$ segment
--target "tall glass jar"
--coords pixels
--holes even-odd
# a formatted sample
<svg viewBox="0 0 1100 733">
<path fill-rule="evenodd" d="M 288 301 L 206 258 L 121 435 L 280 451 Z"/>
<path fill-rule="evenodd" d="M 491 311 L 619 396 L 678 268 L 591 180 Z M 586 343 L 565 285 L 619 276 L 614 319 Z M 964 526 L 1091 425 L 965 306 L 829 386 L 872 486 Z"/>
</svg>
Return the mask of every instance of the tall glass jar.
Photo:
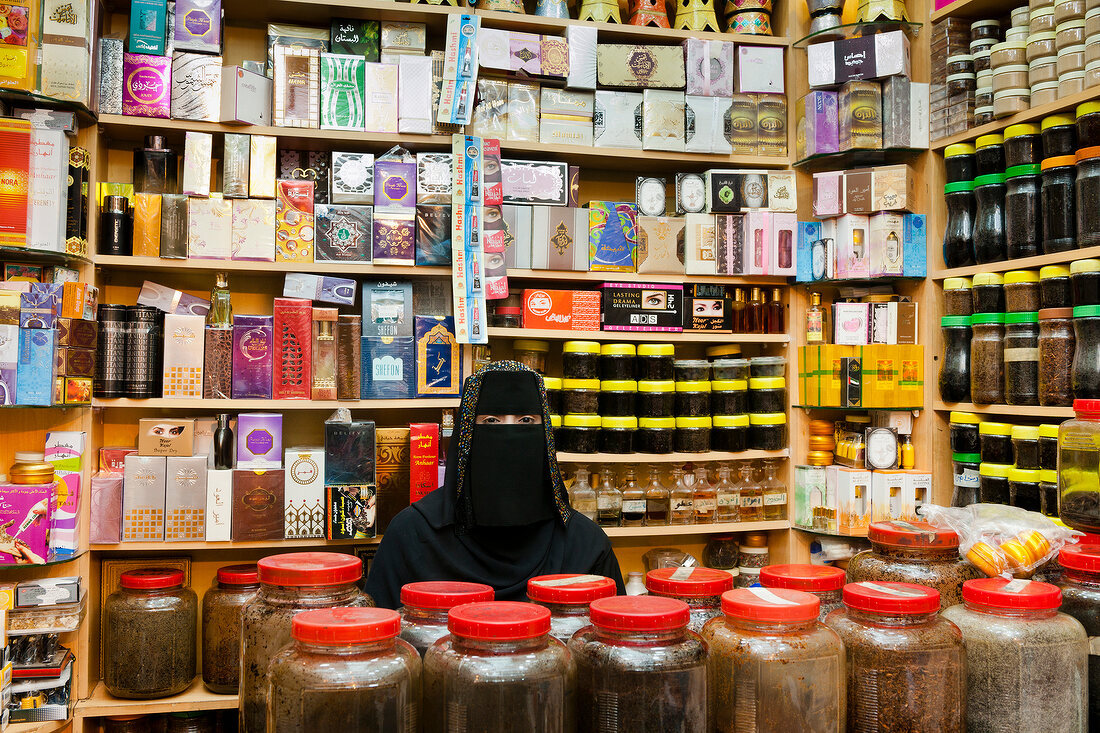
<svg viewBox="0 0 1100 733">
<path fill-rule="evenodd" d="M 549 610 L 536 604 L 496 601 L 488 603 L 471 603 L 452 609 L 449 616 L 450 636 L 429 649 L 424 659 L 424 716 L 424 733 L 449 733 L 453 731 L 499 731 L 503 733 L 566 733 L 575 727 L 575 665 L 566 647 L 550 635 L 551 617 Z"/>
<path fill-rule="evenodd" d="M 974 182 L 969 180 L 945 184 L 944 195 L 947 211 L 947 218 L 943 243 L 943 258 L 946 268 L 964 267 L 975 264 L 973 241 L 976 211 L 974 188 Z"/>
<path fill-rule="evenodd" d="M 591 625 L 579 630 L 569 643 L 577 668 L 577 733 L 638 733 L 676 730 L 688 733 L 708 733 L 714 728 L 708 721 L 707 648 L 697 635 L 687 629 L 690 613 L 686 604 L 674 599 L 643 595 L 605 598 L 594 601 L 591 606 Z"/>
<path fill-rule="evenodd" d="M 1100 399 L 1100 306 L 1078 306 L 1073 309 L 1075 338 L 1075 346 L 1072 371 L 1074 395 L 1076 399 Z"/>
<path fill-rule="evenodd" d="M 1089 533 L 1100 533 L 1100 399 L 1077 399 L 1074 403 L 1075 418 L 1062 423 L 1059 428 L 1058 444 L 1059 448 L 1059 518 L 1070 527 Z"/>
<path fill-rule="evenodd" d="M 945 402 L 970 402 L 970 369 L 971 329 L 969 316 L 942 316 L 941 323 L 944 346 L 944 352 L 939 375 L 939 386 L 941 399 Z"/>
<path fill-rule="evenodd" d="M 105 600 L 103 610 L 103 682 L 107 690 L 116 697 L 132 699 L 160 698 L 176 694 L 188 688 L 194 679 L 196 671 L 196 641 L 198 601 L 195 593 L 184 585 L 184 573 L 180 570 L 151 568 L 123 572 L 120 576 L 120 587 Z"/>
<path fill-rule="evenodd" d="M 1038 314 L 1034 312 L 1013 312 L 1005 314 L 1005 329 L 1003 354 L 1004 362 L 1004 387 L 1005 403 L 1012 405 L 1037 405 L 1039 388 L 1039 337 Z"/>
<path fill-rule="evenodd" d="M 291 733 L 311 733 L 315 731 L 414 731 L 418 729 L 421 661 L 415 649 L 398 636 L 402 620 L 396 611 L 376 608 L 332 608 L 306 611 L 293 618 L 292 625 L 293 644 L 275 656 L 268 667 L 268 691 L 267 730 Z"/>
<path fill-rule="evenodd" d="M 976 205 L 975 221 L 973 231 L 973 240 L 975 255 L 978 265 L 1005 260 L 1007 255 L 1005 224 L 1005 178 L 1003 172 L 977 176 L 974 182 L 974 194 Z"/>
<path fill-rule="evenodd" d="M 530 601 L 545 607 L 551 612 L 551 636 L 566 644 L 576 631 L 589 625 L 589 604 L 599 599 L 616 595 L 617 589 L 614 581 L 607 577 L 582 574 L 557 574 L 534 577 L 529 580 L 527 586 L 527 596 Z"/>
<path fill-rule="evenodd" d="M 838 733 L 844 728 L 846 687 L 844 647 L 838 635 L 818 621 L 820 602 L 814 595 L 796 590 L 759 588 L 738 588 L 722 595 L 723 617 L 708 623 L 702 635 L 710 647 L 709 667 L 716 731 L 745 733 L 768 733 L 774 731 L 798 731 L 808 733 Z"/>
<path fill-rule="evenodd" d="M 240 729 L 243 733 L 266 733 L 267 687 L 265 674 L 270 660 L 291 641 L 292 620 L 298 614 L 306 610 L 347 606 L 373 606 L 371 598 L 362 593 L 356 585 L 362 576 L 362 560 L 348 554 L 323 552 L 300 552 L 265 557 L 257 562 L 260 587 L 254 598 L 245 604 L 242 613 L 242 672 L 239 695 Z"/>
<path fill-rule="evenodd" d="M 1092 544 L 1066 545 L 1061 551 L 1058 560 L 1063 569 L 1063 575 L 1059 584 L 1062 591 L 1062 611 L 1078 620 L 1083 626 L 1090 640 L 1090 653 L 1088 657 L 1088 729 L 1100 731 L 1100 654 L 1096 654 L 1095 645 L 1100 643 L 1100 545 Z"/>
<path fill-rule="evenodd" d="M 849 582 L 870 581 L 895 581 L 922 585 L 937 589 L 944 609 L 961 601 L 961 588 L 964 581 L 984 576 L 979 569 L 959 556 L 959 537 L 954 531 L 938 528 L 926 522 L 885 521 L 871 523 L 867 537 L 871 543 L 871 550 L 860 552 L 848 563 L 847 576 Z"/>
<path fill-rule="evenodd" d="M 906 731 L 910 733 L 961 733 L 966 730 L 966 656 L 962 636 L 957 626 L 939 615 L 940 599 L 936 590 L 918 585 L 890 582 L 886 583 L 850 583 L 844 587 L 844 609 L 833 612 L 824 622 L 840 636 L 846 651 L 847 699 L 847 731 Z"/>
<path fill-rule="evenodd" d="M 691 608 L 691 618 L 688 628 L 699 633 L 708 620 L 721 615 L 720 600 L 721 594 L 733 588 L 733 577 L 725 571 L 699 567 L 665 567 L 649 571 L 646 576 L 646 589 L 653 595 L 674 598 L 684 601 Z"/>
<path fill-rule="evenodd" d="M 1046 158 L 1041 162 L 1042 182 L 1041 190 L 1043 225 L 1043 250 L 1046 254 L 1070 250 L 1077 247 L 1076 234 L 1077 225 L 1075 209 L 1075 168 L 1076 160 L 1073 154 Z"/>
<path fill-rule="evenodd" d="M 204 685 L 213 692 L 221 694 L 236 694 L 239 686 L 240 666 L 241 615 L 244 604 L 252 599 L 259 587 L 257 568 L 255 564 L 228 565 L 218 569 L 213 585 L 204 595 L 202 601 L 202 674 Z"/>
<path fill-rule="evenodd" d="M 964 603 L 945 610 L 942 616 L 960 627 L 965 645 L 968 688 L 966 715 L 968 729 L 974 731 L 1014 730 L 1019 731 L 1062 731 L 1082 733 L 1088 729 L 1086 696 L 1087 680 L 1088 639 L 1080 622 L 1058 611 L 1063 593 L 1055 586 L 1040 582 L 986 578 L 967 581 L 963 588 Z"/>
<path fill-rule="evenodd" d="M 1070 406 L 1073 400 L 1072 367 L 1075 349 L 1075 337 L 1073 327 L 1072 308 L 1052 308 L 1039 311 L 1039 404 L 1045 406 Z"/>
<path fill-rule="evenodd" d="M 1005 212 L 1005 230 L 1007 254 L 1010 259 L 1039 255 L 1042 237 L 1041 189 L 1040 164 L 1026 164 L 1012 167 L 1006 171 Z"/>
<path fill-rule="evenodd" d="M 846 571 L 835 566 L 804 564 L 768 565 L 760 570 L 760 584 L 767 588 L 778 588 L 801 591 L 812 594 L 820 600 L 819 620 L 823 620 L 831 612 L 842 606 L 842 589 L 846 581 Z"/>
<path fill-rule="evenodd" d="M 450 609 L 466 603 L 492 601 L 495 595 L 493 588 L 487 584 L 455 581 L 422 581 L 403 585 L 400 594 L 402 607 L 399 611 L 401 615 L 401 638 L 412 645 L 422 657 L 430 646 L 449 633 L 447 626 L 447 616 Z"/>
<path fill-rule="evenodd" d="M 970 360 L 971 368 L 971 400 L 977 404 L 996 404 L 1004 402 L 1004 373 L 1003 346 L 1005 313 L 977 313 L 971 316 L 971 327 L 972 331 Z"/>
<path fill-rule="evenodd" d="M 1100 147 L 1090 147 L 1076 150 L 1076 205 L 1077 247 L 1089 247 L 1100 244 Z"/>
</svg>

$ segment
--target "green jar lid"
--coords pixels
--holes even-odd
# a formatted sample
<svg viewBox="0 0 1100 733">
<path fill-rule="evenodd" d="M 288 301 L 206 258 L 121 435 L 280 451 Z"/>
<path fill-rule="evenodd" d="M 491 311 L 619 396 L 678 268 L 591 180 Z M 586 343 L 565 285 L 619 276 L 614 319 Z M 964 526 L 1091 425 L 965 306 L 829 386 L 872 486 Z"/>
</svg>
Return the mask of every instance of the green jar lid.
<svg viewBox="0 0 1100 733">
<path fill-rule="evenodd" d="M 1005 174 L 1001 173 L 995 173 L 977 176 L 974 182 L 974 186 L 977 187 L 988 185 L 1003 185 L 1005 181 Z"/>
<path fill-rule="evenodd" d="M 1005 318 L 1004 322 L 1007 324 L 1019 324 L 1038 323 L 1038 312 L 1012 312 L 1004 314 Z"/>
<path fill-rule="evenodd" d="M 959 181 L 961 182 L 947 183 L 944 188 L 944 193 L 947 194 L 961 192 L 973 192 L 975 185 L 975 181 Z"/>
<path fill-rule="evenodd" d="M 969 317 L 971 325 L 980 324 L 1003 324 L 1005 321 L 1005 313 L 976 313 Z"/>
<path fill-rule="evenodd" d="M 1085 306 L 1078 306 L 1073 308 L 1073 314 L 1074 318 L 1089 317 L 1095 317 L 1100 316 L 1100 305 L 1087 305 Z"/>
<path fill-rule="evenodd" d="M 1041 168 L 1040 164 L 1022 164 L 1007 168 L 1004 174 L 1006 178 L 1010 178 L 1026 176 L 1040 176 Z"/>
<path fill-rule="evenodd" d="M 1013 467 L 1007 464 L 999 464 L 982 462 L 980 465 L 979 470 L 980 475 L 984 477 L 988 477 L 1007 478 Z"/>
<path fill-rule="evenodd" d="M 970 316 L 943 316 L 941 319 L 941 327 L 970 327 Z"/>
<path fill-rule="evenodd" d="M 976 464 L 980 464 L 980 453 L 958 453 L 952 452 L 952 460 L 956 462 Z"/>
</svg>

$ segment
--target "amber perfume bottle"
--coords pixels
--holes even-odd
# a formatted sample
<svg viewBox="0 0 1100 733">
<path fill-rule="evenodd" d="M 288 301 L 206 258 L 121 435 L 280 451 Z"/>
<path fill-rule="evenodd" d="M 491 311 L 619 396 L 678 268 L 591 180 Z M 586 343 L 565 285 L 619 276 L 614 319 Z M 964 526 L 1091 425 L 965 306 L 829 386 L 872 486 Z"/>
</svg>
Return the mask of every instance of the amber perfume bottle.
<svg viewBox="0 0 1100 733">
<path fill-rule="evenodd" d="M 333 400 L 337 399 L 336 368 L 337 359 L 335 331 L 337 308 L 313 308 L 313 334 L 312 357 L 313 361 L 312 382 L 312 400 Z"/>
<path fill-rule="evenodd" d="M 747 307 L 746 296 L 744 288 L 738 287 L 734 291 L 734 295 L 732 305 L 732 331 L 735 333 L 748 333 L 747 320 Z"/>
<path fill-rule="evenodd" d="M 767 325 L 766 332 L 770 334 L 779 334 L 784 333 L 784 319 L 785 306 L 782 300 L 782 293 L 781 288 L 773 288 L 770 300 L 767 305 Z"/>
<path fill-rule="evenodd" d="M 760 287 L 752 287 L 751 292 L 750 301 L 746 312 L 747 316 L 745 332 L 757 334 L 766 332 L 767 319 L 766 308 L 763 291 Z"/>
<path fill-rule="evenodd" d="M 169 148 L 165 137 L 158 135 L 148 135 L 145 139 L 145 148 L 134 148 L 133 179 L 135 193 L 172 194 L 178 193 L 178 164 L 177 153 Z"/>
</svg>

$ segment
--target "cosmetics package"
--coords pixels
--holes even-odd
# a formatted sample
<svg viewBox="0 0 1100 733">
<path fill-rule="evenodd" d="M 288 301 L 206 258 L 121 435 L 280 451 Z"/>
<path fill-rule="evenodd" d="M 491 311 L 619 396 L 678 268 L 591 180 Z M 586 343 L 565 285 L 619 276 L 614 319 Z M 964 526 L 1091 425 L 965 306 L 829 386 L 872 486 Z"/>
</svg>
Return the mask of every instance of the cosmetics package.
<svg viewBox="0 0 1100 733">
<path fill-rule="evenodd" d="M 252 198 L 276 198 L 276 176 L 277 138 L 268 136 L 252 135 L 250 139 L 249 193 Z"/>
<path fill-rule="evenodd" d="M 123 58 L 125 42 L 123 38 L 105 36 L 99 39 L 99 72 L 98 95 L 98 113 L 103 114 L 122 114 L 123 84 Z"/>
<path fill-rule="evenodd" d="M 807 79 L 811 88 L 835 86 L 849 81 L 878 79 L 897 75 L 910 76 L 910 44 L 905 31 L 895 30 L 871 35 L 807 45 Z"/>
<path fill-rule="evenodd" d="M 785 94 L 785 79 L 784 48 L 780 46 L 758 46 L 737 44 L 736 49 L 736 65 L 735 94 L 763 93 L 768 94 Z"/>
<path fill-rule="evenodd" d="M 233 320 L 232 395 L 233 399 L 271 399 L 274 337 L 273 316 L 243 315 L 235 315 Z"/>
<path fill-rule="evenodd" d="M 361 399 L 407 399 L 415 396 L 414 380 L 415 368 L 415 343 L 413 337 L 402 337 L 390 339 L 371 338 L 363 337 L 361 344 Z"/>
<path fill-rule="evenodd" d="M 376 521 L 376 486 L 372 483 L 355 485 L 326 485 L 326 538 L 331 540 L 366 539 L 375 537 L 377 532 Z"/>
<path fill-rule="evenodd" d="M 22 182 L 29 173 L 30 165 L 30 138 L 32 127 L 28 121 L 19 119 L 0 119 L 0 163 Z M 25 247 L 27 242 L 28 200 L 26 185 L 13 186 L 4 197 L 0 199 L 0 245 L 20 247 Z"/>
<path fill-rule="evenodd" d="M 209 197 L 212 161 L 213 142 L 211 133 L 187 131 L 185 135 L 185 150 L 181 193 L 192 196 Z"/>
<path fill-rule="evenodd" d="M 633 149 L 642 149 L 643 110 L 643 92 L 625 92 L 605 90 L 597 90 L 595 96 L 593 122 L 593 133 L 595 147 L 613 147 Z"/>
<path fill-rule="evenodd" d="M 315 204 L 315 215 L 316 261 L 343 261 L 370 262 L 372 257 L 373 212 L 372 206 L 328 204 Z"/>
<path fill-rule="evenodd" d="M 205 527 L 205 541 L 210 542 L 226 542 L 231 541 L 231 536 L 233 475 L 235 472 L 231 469 L 224 469 L 220 470 L 208 469 L 207 474 L 207 485 Z"/>
<path fill-rule="evenodd" d="M 16 381 L 17 387 L 15 404 L 26 406 L 50 406 L 53 401 L 54 381 L 55 377 L 54 344 L 56 332 L 53 328 L 20 328 L 19 359 L 16 371 Z"/>
<path fill-rule="evenodd" d="M 273 94 L 272 79 L 263 74 L 236 65 L 222 67 L 221 79 L 220 120 L 227 123 L 267 126 L 271 124 L 272 100 Z"/>
<path fill-rule="evenodd" d="M 122 501 L 122 541 L 164 541 L 164 520 L 166 493 L 166 458 L 162 456 L 141 456 L 132 454 L 125 457 L 125 471 Z"/>
<path fill-rule="evenodd" d="M 359 400 L 361 391 L 360 380 L 361 352 L 361 317 L 357 315 L 346 315 L 340 314 L 336 324 L 337 400 Z"/>
<path fill-rule="evenodd" d="M 237 417 L 236 446 L 236 467 L 252 470 L 261 469 L 277 469 L 282 467 L 283 450 L 282 446 L 283 424 L 283 416 L 279 413 L 240 413 Z"/>
<path fill-rule="evenodd" d="M 416 194 L 416 204 L 450 205 L 453 191 L 452 179 L 453 157 L 452 153 L 417 153 Z"/>
<path fill-rule="evenodd" d="M 132 247 L 132 238 L 128 200 L 122 196 L 105 196 L 99 214 L 99 238 L 97 249 L 99 254 L 115 256 L 129 256 L 133 254 Z"/>
<path fill-rule="evenodd" d="M 37 128 L 30 133 L 30 160 L 28 201 L 27 246 L 32 249 L 59 252 L 65 252 L 65 221 L 69 151 L 69 143 L 65 131 Z"/>
<path fill-rule="evenodd" d="M 156 194 L 135 193 L 133 201 L 132 249 L 133 256 L 154 257 L 160 257 L 161 213 L 161 196 Z"/>
<path fill-rule="evenodd" d="M 799 100 L 796 107 L 798 129 L 797 140 L 797 156 L 800 160 L 819 154 L 839 152 L 838 101 L 837 93 L 832 91 L 811 91 Z"/>
<path fill-rule="evenodd" d="M 507 30 L 484 28 L 478 30 L 477 42 L 478 62 L 480 69 L 492 69 L 507 72 L 512 64 L 509 55 L 509 48 L 511 32 Z"/>
<path fill-rule="evenodd" d="M 313 308 L 312 337 L 312 378 L 311 399 L 316 400 L 333 400 L 337 399 L 336 376 L 336 342 L 335 327 L 337 319 L 337 308 Z M 351 289 L 354 294 L 354 281 Z"/>
<path fill-rule="evenodd" d="M 685 151 L 727 154 L 731 154 L 732 148 L 726 134 L 727 121 L 731 106 L 730 97 L 685 96 Z"/>
<path fill-rule="evenodd" d="M 204 541 L 206 533 L 205 529 L 207 488 L 207 455 L 198 455 L 190 457 L 166 457 L 165 541 Z"/>
<path fill-rule="evenodd" d="M 684 89 L 686 81 L 684 49 L 678 46 L 664 46 L 621 44 L 597 44 L 597 71 L 599 85 L 609 87 L 637 87 L 653 89 Z"/>
<path fill-rule="evenodd" d="M 63 314 L 63 305 L 64 284 L 49 284 L 36 282 L 25 284 L 25 292 L 20 292 L 20 312 L 19 325 L 24 328 L 51 329 L 56 325 L 56 319 Z M 80 316 L 79 309 L 76 315 Z"/>
<path fill-rule="evenodd" d="M 362 326 L 362 337 L 379 338 L 405 338 L 412 339 L 414 335 L 413 308 L 413 288 L 411 282 L 392 282 L 380 281 L 363 283 L 362 300 L 363 315 Z"/>
<path fill-rule="evenodd" d="M 405 54 L 424 55 L 426 44 L 426 26 L 422 23 L 415 23 L 384 21 L 381 24 L 381 48 L 383 52 L 391 54 Z"/>
<path fill-rule="evenodd" d="M 320 538 L 325 536 L 325 502 L 324 479 L 325 452 L 323 448 L 297 447 L 285 450 L 285 482 L 284 511 L 285 517 L 284 538 L 289 539 Z"/>
<path fill-rule="evenodd" d="M 508 86 L 507 127 L 506 139 L 519 142 L 538 142 L 539 138 L 540 109 L 539 98 L 539 85 L 516 82 L 511 82 Z"/>
<path fill-rule="evenodd" d="M 249 196 L 250 135 L 225 133 L 223 138 L 222 181 L 221 193 L 225 198 L 236 199 L 243 199 Z"/>
<path fill-rule="evenodd" d="M 882 212 L 870 216 L 868 247 L 870 277 L 901 276 L 903 272 L 904 215 L 897 212 Z"/>
<path fill-rule="evenodd" d="M 135 193 L 174 194 L 179 193 L 178 182 L 178 161 L 176 152 L 168 147 L 166 138 L 160 135 L 147 135 L 143 148 L 135 148 L 133 152 L 133 184 Z"/>
<path fill-rule="evenodd" d="M 123 490 L 123 476 L 103 473 L 97 473 L 90 480 L 90 522 L 89 543 L 94 544 L 115 544 L 121 541 Z"/>
<path fill-rule="evenodd" d="M 853 278 L 870 278 L 870 265 L 868 247 L 869 217 L 855 214 L 847 214 L 836 218 L 836 237 L 837 275 L 838 279 Z"/>
<path fill-rule="evenodd" d="M 280 540 L 284 538 L 285 475 L 283 469 L 270 469 L 242 470 L 238 468 L 233 474 L 231 522 L 231 540 L 235 542 Z"/>
<path fill-rule="evenodd" d="M 276 202 L 268 199 L 233 199 L 231 203 L 232 213 L 231 244 L 232 259 L 236 260 L 275 261 L 275 244 L 274 239 L 276 212 Z"/>
<path fill-rule="evenodd" d="M 274 59 L 273 92 L 273 125 L 280 127 L 315 128 L 319 127 L 320 83 L 320 49 L 276 44 L 273 49 Z"/>
<path fill-rule="evenodd" d="M 431 91 L 432 65 L 430 57 L 418 55 L 402 55 L 398 57 L 399 77 L 399 133 L 409 133 L 430 134 L 432 130 L 432 110 Z"/>
<path fill-rule="evenodd" d="M 188 50 L 211 54 L 221 53 L 222 30 L 222 0 L 176 0 L 176 20 L 173 39 L 177 50 Z"/>
<path fill-rule="evenodd" d="M 540 40 L 540 75 L 553 80 L 564 80 L 568 77 L 570 68 L 568 42 L 562 37 L 555 35 L 541 35 Z"/>
<path fill-rule="evenodd" d="M 409 498 L 411 503 L 418 501 L 439 486 L 439 450 L 440 426 L 435 423 L 411 423 L 409 427 L 410 435 L 409 442 L 410 446 L 409 467 L 410 476 L 409 485 L 410 493 Z"/>
<path fill-rule="evenodd" d="M 98 308 L 97 325 L 96 376 L 94 384 L 94 396 L 105 398 L 120 398 L 126 396 L 127 388 L 124 378 L 128 364 L 127 359 L 127 344 L 129 332 L 128 311 L 126 306 L 106 304 Z M 18 330 L 10 333 L 16 340 L 16 357 L 18 353 Z M 10 385 L 15 386 L 15 374 L 12 373 Z M 14 401 L 15 393 L 11 392 L 8 398 Z"/>
<path fill-rule="evenodd" d="M 643 93 L 643 122 L 642 145 L 645 150 L 663 150 L 681 152 L 685 151 L 685 99 L 682 92 L 653 89 L 646 89 Z"/>
<path fill-rule="evenodd" d="M 913 168 L 904 164 L 877 166 L 872 169 L 871 212 L 886 211 L 906 211 L 915 207 L 915 186 L 917 179 L 917 174 Z"/>
<path fill-rule="evenodd" d="M 375 421 L 340 422 L 328 419 L 325 423 L 325 445 L 324 482 L 326 486 L 346 484 L 351 485 L 369 484 L 374 486 L 376 475 Z"/>
<path fill-rule="evenodd" d="M 170 112 L 172 58 L 167 56 L 126 53 L 123 58 L 123 88 L 122 111 L 124 115 L 159 118 L 170 118 Z"/>
<path fill-rule="evenodd" d="M 144 281 L 136 301 L 138 305 L 154 308 L 165 313 L 174 313 L 184 315 L 198 315 L 205 316 L 210 310 L 210 301 L 149 281 Z"/>
<path fill-rule="evenodd" d="M 687 213 L 685 217 L 685 240 L 684 244 L 685 260 L 685 270 L 688 275 L 717 275 L 717 237 L 715 216 L 711 214 L 695 213 Z"/>
<path fill-rule="evenodd" d="M 366 108 L 364 124 L 366 132 L 387 133 L 398 133 L 399 111 L 398 91 L 399 87 L 399 67 L 395 64 L 371 63 L 367 62 L 365 68 L 365 86 L 371 102 Z"/>
<path fill-rule="evenodd" d="M 418 314 L 415 318 L 416 363 L 416 397 L 426 397 L 459 396 L 462 380 L 462 369 L 461 348 L 455 336 L 452 317 L 422 316 Z"/>
<path fill-rule="evenodd" d="M 637 211 L 633 204 L 621 202 L 589 201 L 589 270 L 611 272 L 635 272 L 637 257 L 636 226 Z"/>
<path fill-rule="evenodd" d="M 588 209 L 547 206 L 533 206 L 532 211 L 532 268 L 562 271 L 588 271 Z"/>
<path fill-rule="evenodd" d="M 674 284 L 608 283 L 601 284 L 602 331 L 642 331 L 681 332 L 683 320 L 683 285 Z"/>
<path fill-rule="evenodd" d="M 218 196 L 207 198 L 192 197 L 188 199 L 188 258 L 193 259 L 230 259 L 232 252 L 232 222 L 233 200 L 225 199 Z"/>
<path fill-rule="evenodd" d="M 732 333 L 732 301 L 724 285 L 718 284 L 693 284 L 686 286 L 684 298 L 684 331 L 719 333 Z"/>
<path fill-rule="evenodd" d="M 593 146 L 593 137 L 594 93 L 581 92 L 545 87 L 541 89 L 539 141 L 546 144 L 565 144 Z"/>
<path fill-rule="evenodd" d="M 415 264 L 415 255 L 416 227 L 415 210 L 393 210 L 383 211 L 377 208 L 374 212 L 372 242 L 372 259 L 375 264 L 406 265 L 411 266 Z"/>
<path fill-rule="evenodd" d="M 163 374 L 162 369 L 164 312 L 156 308 L 143 305 L 135 305 L 127 308 L 128 334 L 123 379 L 126 385 L 126 397 L 133 399 L 158 398 L 162 396 Z"/>
<path fill-rule="evenodd" d="M 641 273 L 664 274 L 681 274 L 685 273 L 683 255 L 679 254 L 684 237 L 685 219 L 681 217 L 647 216 L 638 215 L 637 220 L 637 238 L 638 260 L 637 271 Z"/>
<path fill-rule="evenodd" d="M 163 397 L 191 398 L 202 399 L 203 384 L 204 317 L 196 315 L 173 315 L 165 315 L 164 326 Z"/>
<path fill-rule="evenodd" d="M 182 53 L 177 50 L 172 59 L 170 116 L 174 119 L 215 122 L 220 122 L 221 110 L 222 57 L 199 53 Z"/>
<path fill-rule="evenodd" d="M 356 281 L 352 279 L 309 273 L 286 273 L 284 283 L 283 296 L 287 298 L 296 298 L 348 306 L 354 305 L 356 286 Z"/>
<path fill-rule="evenodd" d="M 321 84 L 320 89 L 320 128 L 325 129 L 362 131 L 365 125 L 366 108 L 368 101 L 366 94 L 365 59 L 359 55 L 334 54 L 322 53 L 320 59 Z"/>
<path fill-rule="evenodd" d="M 95 349 L 85 349 L 63 348 L 57 347 L 55 351 L 55 372 L 58 377 L 76 377 L 89 378 L 94 376 L 95 366 Z"/>
<path fill-rule="evenodd" d="M 477 96 L 470 123 L 467 127 L 468 133 L 482 138 L 508 139 L 508 116 L 509 82 L 501 79 L 482 78 L 477 81 Z"/>
<path fill-rule="evenodd" d="M 309 181 L 314 184 L 313 197 L 315 203 L 328 203 L 330 186 L 330 155 L 324 151 L 317 151 L 281 148 L 278 152 L 278 163 L 277 178 L 295 181 Z"/>
<path fill-rule="evenodd" d="M 451 264 L 451 207 L 447 205 L 418 205 L 416 211 L 416 233 L 415 264 L 419 266 L 446 266 Z"/>
<path fill-rule="evenodd" d="M 503 204 L 545 204 L 557 206 L 567 206 L 569 197 L 569 164 L 549 161 L 502 160 Z"/>
<path fill-rule="evenodd" d="M 347 18 L 333 18 L 331 22 L 330 39 L 330 49 L 333 53 L 344 54 L 352 54 L 364 57 L 368 62 L 378 62 L 380 50 L 380 26 L 379 21 Z"/>
<path fill-rule="evenodd" d="M 333 152 L 331 171 L 331 203 L 336 204 L 374 204 L 374 155 L 370 153 Z"/>
<path fill-rule="evenodd" d="M 416 179 L 417 167 L 415 163 L 392 160 L 378 160 L 375 164 L 376 185 L 374 187 L 374 202 L 376 219 L 382 214 L 378 209 L 391 208 L 414 209 L 416 204 Z"/>
<path fill-rule="evenodd" d="M 310 181 L 299 181 L 280 179 L 277 183 L 276 233 L 276 262 L 314 262 L 314 183 Z"/>
<path fill-rule="evenodd" d="M 312 306 L 309 300 L 289 298 L 274 298 L 274 342 L 273 399 L 310 399 L 311 371 L 311 334 Z"/>
</svg>

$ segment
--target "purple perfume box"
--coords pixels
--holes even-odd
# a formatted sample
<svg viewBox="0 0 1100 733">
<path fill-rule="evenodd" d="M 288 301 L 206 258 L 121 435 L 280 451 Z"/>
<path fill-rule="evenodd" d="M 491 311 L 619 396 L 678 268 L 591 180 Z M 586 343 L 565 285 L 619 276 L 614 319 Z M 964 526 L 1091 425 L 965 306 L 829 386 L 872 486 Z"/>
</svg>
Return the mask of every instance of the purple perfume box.
<svg viewBox="0 0 1100 733">
<path fill-rule="evenodd" d="M 222 0 L 176 0 L 174 39 L 176 50 L 188 50 L 216 54 L 221 53 L 222 21 Z"/>
<path fill-rule="evenodd" d="M 797 111 L 799 115 L 798 124 L 800 128 L 797 137 L 799 150 L 796 152 L 800 160 L 817 154 L 834 153 L 839 151 L 838 95 L 835 91 L 810 91 L 799 103 Z"/>
<path fill-rule="evenodd" d="M 236 315 L 233 322 L 232 395 L 233 399 L 270 399 L 272 395 L 273 343 L 274 320 L 272 316 L 244 315 Z"/>
<path fill-rule="evenodd" d="M 170 118 L 171 76 L 172 57 L 127 53 L 123 57 L 123 115 L 162 118 Z"/>
<path fill-rule="evenodd" d="M 381 160 L 375 162 L 374 187 L 374 204 L 376 208 L 406 208 L 414 211 L 416 203 L 416 164 L 397 161 L 387 161 Z"/>
<path fill-rule="evenodd" d="M 237 421 L 237 468 L 250 470 L 263 469 L 277 469 L 282 468 L 283 449 L 282 444 L 282 413 L 239 413 Z"/>
<path fill-rule="evenodd" d="M 42 564 L 48 560 L 48 530 L 54 510 L 57 487 L 56 483 L 29 485 L 0 483 L 0 526 L 12 540 L 0 546 L 0 565 L 22 563 Z"/>
</svg>

